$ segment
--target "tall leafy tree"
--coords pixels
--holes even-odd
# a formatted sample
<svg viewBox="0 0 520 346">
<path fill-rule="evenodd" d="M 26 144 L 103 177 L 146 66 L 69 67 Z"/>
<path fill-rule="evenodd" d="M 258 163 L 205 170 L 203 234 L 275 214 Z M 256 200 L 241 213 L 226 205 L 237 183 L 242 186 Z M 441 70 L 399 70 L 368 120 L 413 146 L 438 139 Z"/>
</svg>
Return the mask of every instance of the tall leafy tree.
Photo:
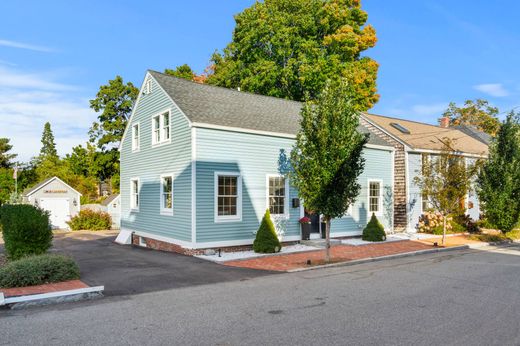
<svg viewBox="0 0 520 346">
<path fill-rule="evenodd" d="M 138 95 L 139 91 L 131 82 L 124 83 L 122 76 L 116 76 L 114 80 L 109 80 L 108 84 L 100 87 L 95 99 L 90 100 L 90 106 L 94 111 L 99 112 L 98 121 L 94 123 L 90 131 L 90 137 L 92 142 L 97 144 L 98 148 L 105 150 L 118 146 L 121 140 L 126 127 L 127 122 L 132 110 L 133 105 Z"/>
<path fill-rule="evenodd" d="M 93 124 L 89 132 L 91 143 L 97 146 L 99 150 L 96 156 L 96 160 L 98 168 L 98 178 L 102 180 L 108 179 L 113 175 L 118 173 L 118 160 L 119 158 L 118 147 L 124 132 L 135 101 L 140 90 L 130 82 L 125 83 L 120 75 L 113 80 L 109 80 L 108 84 L 100 87 L 95 99 L 90 100 L 90 107 L 97 112 L 99 112 L 98 121 Z"/>
<path fill-rule="evenodd" d="M 185 64 L 178 66 L 174 69 L 165 69 L 164 73 L 172 76 L 189 80 L 193 80 L 196 74 L 195 73 L 191 68 L 189 65 Z"/>
<path fill-rule="evenodd" d="M 441 213 L 443 217 L 443 233 L 442 244 L 445 245 L 446 233 L 446 223 L 449 215 L 458 216 L 464 213 L 463 202 L 471 188 L 472 183 L 474 182 L 480 165 L 480 161 L 473 163 L 466 163 L 465 158 L 461 156 L 454 148 L 454 142 L 444 137 L 443 142 L 443 147 L 439 155 L 432 156 L 424 162 L 419 175 L 414 178 L 414 183 L 421 189 L 423 196 L 427 196 L 428 202 L 433 209 Z"/>
<path fill-rule="evenodd" d="M 222 53 L 216 52 L 212 58 L 212 71 L 206 83 L 232 88 L 236 88 L 260 94 L 302 101 L 307 93 L 311 99 L 317 97 L 329 79 L 345 78 L 350 82 L 341 96 L 350 99 L 353 107 L 359 110 L 366 110 L 372 107 L 378 100 L 376 85 L 378 64 L 373 60 L 361 54 L 366 50 L 375 46 L 377 40 L 374 28 L 366 24 L 368 16 L 361 8 L 360 0 L 267 0 L 256 2 L 235 17 L 236 24 L 231 42 Z"/>
<path fill-rule="evenodd" d="M 12 167 L 13 163 L 12 160 L 16 158 L 18 154 L 13 154 L 9 153 L 12 149 L 13 146 L 10 143 L 10 139 L 8 138 L 0 138 L 0 168 L 8 168 Z"/>
<path fill-rule="evenodd" d="M 330 261 L 330 223 L 332 219 L 343 216 L 360 192 L 361 187 L 357 179 L 364 169 L 364 159 L 362 155 L 363 146 L 367 143 L 368 137 L 358 132 L 359 116 L 353 102 L 343 97 L 349 88 L 345 81 L 335 81 L 327 84 L 325 88 L 316 101 L 307 101 L 302 109 L 301 116 L 300 129 L 293 149 L 291 153 L 291 162 L 292 170 L 290 174 L 292 184 L 297 188 L 306 208 L 323 214 L 326 225 L 326 261 Z"/>
<path fill-rule="evenodd" d="M 459 125 L 468 125 L 474 127 L 479 130 L 494 136 L 497 132 L 500 126 L 500 122 L 498 118 L 499 110 L 497 107 L 491 106 L 487 100 L 479 99 L 475 100 L 466 100 L 463 106 L 459 107 L 453 102 L 450 103 L 447 110 L 442 115 L 450 118 L 450 125 L 454 126 Z"/>
<path fill-rule="evenodd" d="M 485 214 L 489 221 L 503 232 L 507 232 L 513 229 L 520 219 L 520 115 L 512 111 L 501 125 L 496 137 L 490 147 L 490 151 L 489 158 L 484 165 L 478 177 L 478 193 L 480 201 L 483 203 Z"/>
</svg>

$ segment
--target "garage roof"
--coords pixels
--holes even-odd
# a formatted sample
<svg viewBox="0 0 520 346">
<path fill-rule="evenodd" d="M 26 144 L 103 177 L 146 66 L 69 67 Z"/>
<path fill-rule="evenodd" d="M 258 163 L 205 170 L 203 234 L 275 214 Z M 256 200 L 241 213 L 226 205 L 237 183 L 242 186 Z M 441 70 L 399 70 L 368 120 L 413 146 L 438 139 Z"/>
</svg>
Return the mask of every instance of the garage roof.
<svg viewBox="0 0 520 346">
<path fill-rule="evenodd" d="M 55 180 L 57 180 L 71 189 L 77 193 L 81 196 L 82 195 L 80 192 L 73 188 L 62 180 L 55 176 L 50 178 L 49 178 L 28 189 L 27 189 L 23 192 L 23 196 L 27 197 L 31 195 L 37 191 L 50 183 Z"/>
</svg>

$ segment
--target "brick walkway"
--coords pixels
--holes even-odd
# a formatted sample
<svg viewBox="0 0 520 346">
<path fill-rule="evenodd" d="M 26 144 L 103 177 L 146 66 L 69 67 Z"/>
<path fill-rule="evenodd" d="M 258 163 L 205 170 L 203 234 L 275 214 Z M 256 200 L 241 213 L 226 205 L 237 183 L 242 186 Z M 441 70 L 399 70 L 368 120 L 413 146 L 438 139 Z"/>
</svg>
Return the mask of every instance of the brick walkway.
<svg viewBox="0 0 520 346">
<path fill-rule="evenodd" d="M 5 297 L 9 297 L 18 296 L 38 294 L 45 293 L 55 292 L 90 287 L 79 280 L 72 280 L 70 281 L 32 286 L 27 287 L 13 288 L 0 288 L 0 292 L 3 292 Z"/>
<path fill-rule="evenodd" d="M 385 256 L 422 250 L 432 249 L 432 245 L 430 245 L 414 241 L 405 240 L 385 243 L 356 246 L 348 245 L 339 245 L 331 247 L 331 263 L 344 262 L 355 260 Z M 324 264 L 324 250 L 318 250 L 302 253 L 298 253 L 283 255 L 278 255 L 249 259 L 224 262 L 224 265 L 274 271 L 286 271 L 299 268 L 304 268 Z M 309 259 L 311 261 L 311 265 L 306 264 Z"/>
</svg>

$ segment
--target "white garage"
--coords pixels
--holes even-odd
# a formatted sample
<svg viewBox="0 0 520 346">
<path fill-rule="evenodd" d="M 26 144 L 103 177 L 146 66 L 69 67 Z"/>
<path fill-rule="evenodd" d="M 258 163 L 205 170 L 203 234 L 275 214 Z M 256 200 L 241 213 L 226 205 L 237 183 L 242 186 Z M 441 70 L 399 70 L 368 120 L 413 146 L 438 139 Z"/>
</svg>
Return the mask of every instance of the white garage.
<svg viewBox="0 0 520 346">
<path fill-rule="evenodd" d="M 57 177 L 52 177 L 25 191 L 23 196 L 25 202 L 49 211 L 51 224 L 54 229 L 69 229 L 67 222 L 80 211 L 80 202 L 81 194 Z"/>
</svg>

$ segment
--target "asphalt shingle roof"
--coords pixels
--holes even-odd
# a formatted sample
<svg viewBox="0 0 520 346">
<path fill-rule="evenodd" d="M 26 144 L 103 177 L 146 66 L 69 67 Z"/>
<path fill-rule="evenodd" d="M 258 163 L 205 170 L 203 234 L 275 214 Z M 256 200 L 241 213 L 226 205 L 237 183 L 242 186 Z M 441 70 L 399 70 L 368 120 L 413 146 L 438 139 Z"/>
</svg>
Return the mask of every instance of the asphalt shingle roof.
<svg viewBox="0 0 520 346">
<path fill-rule="evenodd" d="M 296 135 L 299 129 L 300 111 L 303 103 L 278 98 L 254 94 L 226 88 L 197 83 L 150 70 L 149 72 L 160 85 L 192 122 L 231 127 L 284 134 Z M 369 143 L 375 145 L 390 146 L 392 145 L 372 133 L 366 128 L 360 125 L 358 129 L 361 133 L 370 133 Z"/>
</svg>

